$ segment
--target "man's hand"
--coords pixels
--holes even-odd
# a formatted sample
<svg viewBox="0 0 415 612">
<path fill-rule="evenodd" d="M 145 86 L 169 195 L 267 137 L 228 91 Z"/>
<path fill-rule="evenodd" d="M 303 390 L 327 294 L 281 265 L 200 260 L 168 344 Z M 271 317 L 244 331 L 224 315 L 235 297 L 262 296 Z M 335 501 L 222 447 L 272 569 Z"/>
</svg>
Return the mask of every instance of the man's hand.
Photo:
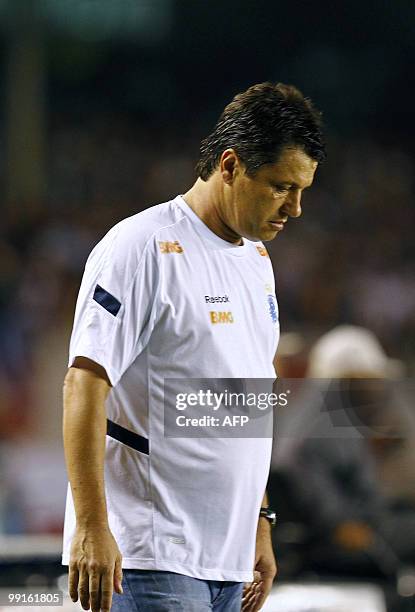
<svg viewBox="0 0 415 612">
<path fill-rule="evenodd" d="M 256 544 L 256 551 L 254 573 L 254 581 L 245 585 L 242 602 L 242 612 L 256 612 L 261 609 L 272 587 L 274 578 L 277 572 L 277 567 L 275 557 L 273 552 L 271 536 L 271 526 L 266 518 L 260 517 L 258 525 Z"/>
<path fill-rule="evenodd" d="M 122 594 L 121 581 L 121 554 L 109 528 L 106 503 L 104 477 L 104 465 L 107 425 L 105 402 L 111 387 L 106 371 L 102 366 L 84 357 L 77 357 L 67 373 L 64 386 L 64 414 L 63 425 L 65 457 L 76 514 L 77 526 L 72 542 L 69 570 L 69 593 L 74 602 L 79 598 L 83 609 L 91 607 L 94 612 L 110 610 L 113 590 Z"/>
<path fill-rule="evenodd" d="M 90 606 L 93 612 L 110 612 L 113 590 L 122 595 L 122 585 L 121 554 L 114 538 L 108 527 L 100 527 L 77 528 L 72 542 L 69 569 L 69 592 L 71 599 L 75 602 L 79 599 L 83 609 L 88 610 Z"/>
</svg>

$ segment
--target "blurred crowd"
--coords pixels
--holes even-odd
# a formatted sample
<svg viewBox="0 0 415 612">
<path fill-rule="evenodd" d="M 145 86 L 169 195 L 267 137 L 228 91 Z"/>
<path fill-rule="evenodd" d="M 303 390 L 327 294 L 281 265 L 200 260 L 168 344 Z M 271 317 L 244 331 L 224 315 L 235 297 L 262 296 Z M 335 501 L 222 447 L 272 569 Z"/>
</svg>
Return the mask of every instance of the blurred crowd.
<svg viewBox="0 0 415 612">
<path fill-rule="evenodd" d="M 392 356 L 405 360 L 412 373 L 415 349 L 415 244 L 413 240 L 413 229 L 415 225 L 415 209 L 413 205 L 415 194 L 413 159 L 401 151 L 366 140 L 348 143 L 336 142 L 329 143 L 329 158 L 316 180 L 316 186 L 304 195 L 303 218 L 283 236 L 270 245 L 275 265 L 283 330 L 314 332 L 314 338 L 336 324 L 351 323 L 366 326 L 375 333 Z"/>
<path fill-rule="evenodd" d="M 382 586 L 388 609 L 394 612 L 412 610 L 415 593 L 415 435 L 414 385 L 411 379 L 402 379 L 404 364 L 388 356 L 375 335 L 369 329 L 353 325 L 339 325 L 322 335 L 304 357 L 305 341 L 299 333 L 282 334 L 276 364 L 281 384 L 292 390 L 288 407 L 276 409 L 273 455 L 268 489 L 273 506 L 278 508 L 278 527 L 273 533 L 274 548 L 278 553 L 280 578 L 292 580 L 340 580 L 375 582 Z M 290 378 L 301 373 L 302 378 Z"/>
<path fill-rule="evenodd" d="M 58 392 L 66 366 L 66 354 L 77 292 L 86 258 L 94 245 L 114 223 L 151 205 L 171 198 L 189 188 L 193 181 L 201 128 L 191 122 L 186 131 L 160 124 L 139 124 L 131 118 L 106 115 L 96 117 L 84 124 L 61 120 L 52 122 L 48 145 L 48 194 L 45 202 L 34 202 L 32 206 L 9 205 L 4 211 L 0 233 L 0 440 L 8 441 L 31 435 L 44 410 L 43 422 L 60 421 L 60 398 Z M 415 244 L 412 237 L 415 224 L 413 162 L 404 151 L 376 143 L 368 138 L 343 143 L 332 136 L 328 144 L 328 161 L 318 172 L 313 188 L 304 194 L 303 219 L 290 221 L 282 236 L 268 245 L 276 276 L 282 331 L 300 332 L 307 348 L 323 333 L 338 324 L 349 323 L 365 326 L 376 334 L 391 356 L 401 360 L 409 377 L 414 372 L 415 354 Z M 46 392 L 51 385 L 55 390 L 52 409 Z M 59 431 L 57 427 L 50 433 L 60 445 Z M 39 399 L 39 385 L 46 391 Z"/>
</svg>

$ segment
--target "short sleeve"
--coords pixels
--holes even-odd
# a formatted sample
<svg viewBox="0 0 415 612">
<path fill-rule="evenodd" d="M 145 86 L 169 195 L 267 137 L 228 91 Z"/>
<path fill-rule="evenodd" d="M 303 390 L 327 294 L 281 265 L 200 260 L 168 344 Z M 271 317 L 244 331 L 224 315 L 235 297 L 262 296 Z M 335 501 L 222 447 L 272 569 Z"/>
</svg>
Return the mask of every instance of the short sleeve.
<svg viewBox="0 0 415 612">
<path fill-rule="evenodd" d="M 110 230 L 106 236 L 96 246 L 91 253 L 86 264 L 76 306 L 74 324 L 70 343 L 69 366 L 73 364 L 75 357 L 80 356 L 87 357 L 104 367 L 112 385 L 116 385 L 124 373 L 143 350 L 147 344 L 155 322 L 160 269 L 158 263 L 157 252 L 153 247 L 154 242 L 150 239 L 144 244 L 129 226 L 122 223 Z"/>
</svg>

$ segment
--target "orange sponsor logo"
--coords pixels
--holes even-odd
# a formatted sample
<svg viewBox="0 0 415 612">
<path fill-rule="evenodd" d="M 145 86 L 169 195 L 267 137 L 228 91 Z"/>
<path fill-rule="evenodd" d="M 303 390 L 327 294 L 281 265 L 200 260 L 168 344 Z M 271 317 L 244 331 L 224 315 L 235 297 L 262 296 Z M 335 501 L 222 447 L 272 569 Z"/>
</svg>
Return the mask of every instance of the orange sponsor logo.
<svg viewBox="0 0 415 612">
<path fill-rule="evenodd" d="M 232 312 L 228 311 L 210 311 L 210 315 L 211 323 L 214 324 L 229 324 L 234 322 L 233 316 Z"/>
<path fill-rule="evenodd" d="M 179 242 L 177 240 L 173 242 L 169 241 L 159 241 L 159 246 L 161 253 L 182 253 L 183 249 Z"/>
<path fill-rule="evenodd" d="M 265 247 L 261 246 L 257 246 L 256 248 L 259 254 L 264 257 L 269 257 L 268 251 L 267 251 Z"/>
</svg>

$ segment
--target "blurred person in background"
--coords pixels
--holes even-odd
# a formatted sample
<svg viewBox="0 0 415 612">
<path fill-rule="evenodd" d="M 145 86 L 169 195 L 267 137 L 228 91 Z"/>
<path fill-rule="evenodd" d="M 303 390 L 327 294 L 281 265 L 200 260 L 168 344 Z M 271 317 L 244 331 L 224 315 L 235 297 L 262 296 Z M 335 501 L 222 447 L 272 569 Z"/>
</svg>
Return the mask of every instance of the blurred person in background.
<svg viewBox="0 0 415 612">
<path fill-rule="evenodd" d="M 163 436 L 163 381 L 169 378 L 274 378 L 273 360 L 280 333 L 272 267 L 263 242 L 275 238 L 289 218 L 300 217 L 302 191 L 311 186 L 318 163 L 325 159 L 320 116 L 310 101 L 291 85 L 263 83 L 237 95 L 223 112 L 212 133 L 202 142 L 197 181 L 187 193 L 117 223 L 93 250 L 87 262 L 77 304 L 64 392 L 64 443 L 70 484 L 66 509 L 63 562 L 69 565 L 70 596 L 85 608 L 109 610 L 114 586 L 113 610 L 144 609 L 194 611 L 210 610 L 255 612 L 261 608 L 271 588 L 276 569 L 270 534 L 271 513 L 265 491 L 271 453 L 271 439 L 239 438 L 168 438 Z M 243 583 L 249 582 L 242 599 Z"/>
<path fill-rule="evenodd" d="M 285 422 L 280 423 L 279 436 L 274 452 L 273 467 L 280 483 L 284 483 L 291 505 L 285 510 L 288 520 L 298 521 L 306 526 L 306 564 L 319 571 L 358 574 L 378 572 L 389 577 L 395 575 L 402 565 L 415 563 L 415 507 L 410 489 L 393 496 L 384 493 L 380 476 L 381 464 L 405 444 L 413 424 L 403 401 L 389 383 L 402 373 L 402 364 L 388 358 L 375 335 L 367 329 L 350 325 L 341 325 L 322 336 L 314 345 L 309 356 L 308 377 L 310 381 L 310 393 L 293 414 L 286 415 Z M 321 385 L 314 387 L 315 379 L 324 379 L 325 394 L 318 393 Z M 281 486 L 280 495 L 285 495 Z"/>
</svg>

